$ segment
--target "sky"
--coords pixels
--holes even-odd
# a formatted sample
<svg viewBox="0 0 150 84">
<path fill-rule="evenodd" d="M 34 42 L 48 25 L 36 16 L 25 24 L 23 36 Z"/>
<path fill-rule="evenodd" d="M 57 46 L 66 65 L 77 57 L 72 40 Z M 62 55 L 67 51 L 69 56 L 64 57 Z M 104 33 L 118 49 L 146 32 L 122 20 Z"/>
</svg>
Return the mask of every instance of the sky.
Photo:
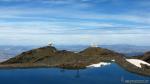
<svg viewBox="0 0 150 84">
<path fill-rule="evenodd" d="M 136 45 L 150 45 L 150 0 L 0 0 L 0 45 L 46 45 L 52 43 L 58 45 L 89 45 L 93 44 L 102 45 L 123 44 Z"/>
</svg>

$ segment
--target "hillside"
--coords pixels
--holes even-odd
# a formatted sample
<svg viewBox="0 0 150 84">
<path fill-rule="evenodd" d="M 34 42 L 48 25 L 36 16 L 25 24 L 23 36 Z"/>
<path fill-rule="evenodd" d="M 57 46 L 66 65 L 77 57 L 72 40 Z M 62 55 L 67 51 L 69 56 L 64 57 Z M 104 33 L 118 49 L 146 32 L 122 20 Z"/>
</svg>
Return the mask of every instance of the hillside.
<svg viewBox="0 0 150 84">
<path fill-rule="evenodd" d="M 147 62 L 150 63 L 150 51 L 148 52 L 146 52 L 142 55 L 137 56 L 127 57 L 130 58 L 139 59 Z"/>
<path fill-rule="evenodd" d="M 21 63 L 30 63 L 34 60 L 41 58 L 41 57 L 50 56 L 52 55 L 57 51 L 56 48 L 51 46 L 52 47 L 48 46 L 45 46 L 47 47 L 43 47 L 36 49 L 30 50 L 26 52 L 24 52 L 20 54 L 15 57 L 9 59 L 9 60 L 2 62 L 2 64 L 6 64 Z"/>
<path fill-rule="evenodd" d="M 47 47 L 43 47 L 35 49 L 25 52 L 22 53 L 18 55 L 17 56 L 10 59 L 1 63 L 1 64 L 5 65 L 14 64 L 20 64 L 24 65 L 29 64 L 31 67 L 33 64 L 38 66 L 39 65 L 45 65 L 63 67 L 69 66 L 71 65 L 73 67 L 84 67 L 90 64 L 97 63 L 101 61 L 109 61 L 115 59 L 116 57 L 122 55 L 120 54 L 115 52 L 107 49 L 96 47 L 91 47 L 87 48 L 82 51 L 78 53 L 73 52 L 71 51 L 63 50 L 59 50 L 52 46 L 45 46 Z"/>
<path fill-rule="evenodd" d="M 79 52 L 75 52 L 64 50 L 59 50 L 52 46 L 47 46 L 39 48 L 30 50 L 26 52 L 24 52 L 16 56 L 5 61 L 0 63 L 0 68 L 21 68 L 46 67 L 57 67 L 62 68 L 73 69 L 86 68 L 86 66 L 93 64 L 99 63 L 102 62 L 110 62 L 113 60 L 115 60 L 115 64 L 116 63 L 125 69 L 132 72 L 145 75 L 150 75 L 150 67 L 142 64 L 142 68 L 140 68 L 127 61 L 127 58 L 122 54 L 115 52 L 114 51 L 103 48 L 97 47 L 89 47 Z M 149 58 L 150 54 L 149 51 L 142 56 L 136 56 L 136 58 L 143 60 L 147 62 L 149 62 Z M 132 59 L 134 60 L 136 59 Z"/>
<path fill-rule="evenodd" d="M 149 63 L 150 63 L 150 52 L 146 52 L 143 56 L 140 56 L 140 59 L 145 61 Z"/>
<path fill-rule="evenodd" d="M 23 52 L 34 48 L 36 46 L 10 46 L 6 45 L 8 46 L 4 45 L 0 45 L 0 62 L 4 61 L 17 55 L 18 54 Z"/>
</svg>

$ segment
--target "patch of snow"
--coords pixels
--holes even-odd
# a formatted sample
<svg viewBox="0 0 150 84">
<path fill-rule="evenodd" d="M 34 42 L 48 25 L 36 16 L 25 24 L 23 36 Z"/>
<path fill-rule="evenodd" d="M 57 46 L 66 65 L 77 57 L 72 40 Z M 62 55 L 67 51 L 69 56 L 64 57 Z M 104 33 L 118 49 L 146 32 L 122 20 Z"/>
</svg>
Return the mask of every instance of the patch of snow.
<svg viewBox="0 0 150 84">
<path fill-rule="evenodd" d="M 115 62 L 115 60 L 110 60 L 113 62 Z"/>
<path fill-rule="evenodd" d="M 126 59 L 127 61 L 136 66 L 140 68 L 142 68 L 141 64 L 144 64 L 150 66 L 150 64 L 142 60 L 136 59 Z"/>
<path fill-rule="evenodd" d="M 100 67 L 108 65 L 112 64 L 111 63 L 105 62 L 99 62 L 101 63 L 93 64 L 92 64 L 86 67 Z"/>
</svg>

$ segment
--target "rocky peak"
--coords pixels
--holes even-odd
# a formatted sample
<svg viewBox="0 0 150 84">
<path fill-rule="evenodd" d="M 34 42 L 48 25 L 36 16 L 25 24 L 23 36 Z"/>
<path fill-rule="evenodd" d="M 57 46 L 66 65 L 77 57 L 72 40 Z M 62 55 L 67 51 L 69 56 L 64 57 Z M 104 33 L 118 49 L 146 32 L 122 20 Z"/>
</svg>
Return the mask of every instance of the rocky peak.
<svg viewBox="0 0 150 84">
<path fill-rule="evenodd" d="M 93 56 L 94 55 L 106 55 L 114 53 L 116 53 L 110 50 L 98 47 L 90 47 L 80 52 L 79 53 L 83 55 Z"/>
</svg>

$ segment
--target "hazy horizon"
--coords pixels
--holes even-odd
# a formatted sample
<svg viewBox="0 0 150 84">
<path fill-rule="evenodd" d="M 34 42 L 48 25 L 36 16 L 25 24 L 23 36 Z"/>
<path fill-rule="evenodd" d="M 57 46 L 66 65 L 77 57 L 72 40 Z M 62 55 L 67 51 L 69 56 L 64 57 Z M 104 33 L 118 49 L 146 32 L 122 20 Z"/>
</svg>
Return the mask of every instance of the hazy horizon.
<svg viewBox="0 0 150 84">
<path fill-rule="evenodd" d="M 135 45 L 146 46 L 150 46 L 150 18 L 150 0 L 0 0 L 0 41 L 1 39 L 0 45 L 46 45 L 52 42 L 57 45 L 88 45 L 92 44 L 103 45 L 122 44 Z"/>
</svg>

